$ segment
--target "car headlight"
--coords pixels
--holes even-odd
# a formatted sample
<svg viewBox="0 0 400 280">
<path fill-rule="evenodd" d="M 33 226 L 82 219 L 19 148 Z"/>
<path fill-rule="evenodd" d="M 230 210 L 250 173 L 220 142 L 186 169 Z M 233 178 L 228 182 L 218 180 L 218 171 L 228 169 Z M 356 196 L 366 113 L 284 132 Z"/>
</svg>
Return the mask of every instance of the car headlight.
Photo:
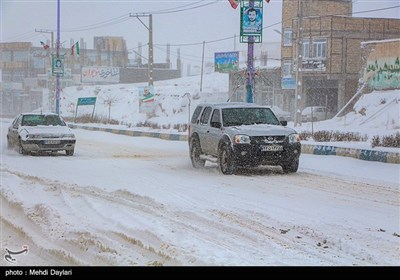
<svg viewBox="0 0 400 280">
<path fill-rule="evenodd" d="M 26 137 L 28 139 L 36 139 L 40 138 L 40 135 L 34 134 L 27 134 Z"/>
<path fill-rule="evenodd" d="M 289 142 L 290 144 L 299 143 L 301 139 L 299 134 L 294 133 L 292 134 L 291 134 L 287 137 L 289 138 Z"/>
<path fill-rule="evenodd" d="M 62 138 L 75 138 L 75 135 L 73 134 L 66 134 L 62 135 Z"/>
<path fill-rule="evenodd" d="M 238 134 L 234 136 L 234 140 L 233 138 L 235 144 L 250 144 L 250 137 L 247 135 Z"/>
</svg>

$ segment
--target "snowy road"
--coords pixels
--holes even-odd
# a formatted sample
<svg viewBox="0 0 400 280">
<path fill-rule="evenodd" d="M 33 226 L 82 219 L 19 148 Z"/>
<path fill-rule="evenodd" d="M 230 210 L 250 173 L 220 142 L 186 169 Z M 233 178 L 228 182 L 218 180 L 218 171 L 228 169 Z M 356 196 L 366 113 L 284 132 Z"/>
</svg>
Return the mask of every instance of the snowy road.
<svg viewBox="0 0 400 280">
<path fill-rule="evenodd" d="M 301 155 L 299 172 L 295 174 L 283 174 L 279 168 L 261 169 L 230 176 L 221 175 L 216 165 L 208 164 L 201 170 L 193 169 L 189 160 L 187 143 L 149 138 L 139 138 L 76 129 L 77 143 L 75 156 L 24 156 L 6 148 L 5 137 L 8 122 L 2 121 L 1 126 L 1 252 L 8 250 L 18 251 L 26 244 L 29 248 L 29 253 L 15 256 L 17 265 L 186 265 L 400 265 L 400 218 L 399 165 L 364 161 L 348 158 L 306 155 Z M 1 265 L 10 265 L 2 255 Z"/>
</svg>

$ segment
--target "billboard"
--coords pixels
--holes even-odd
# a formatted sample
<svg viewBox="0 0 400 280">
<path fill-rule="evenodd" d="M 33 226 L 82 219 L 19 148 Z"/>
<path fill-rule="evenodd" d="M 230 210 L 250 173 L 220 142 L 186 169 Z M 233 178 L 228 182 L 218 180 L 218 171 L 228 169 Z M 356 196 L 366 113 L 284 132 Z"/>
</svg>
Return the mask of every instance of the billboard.
<svg viewBox="0 0 400 280">
<path fill-rule="evenodd" d="M 366 58 L 366 65 L 364 71 L 364 81 L 367 82 L 370 88 L 378 90 L 399 89 L 400 87 L 400 39 L 394 39 L 391 41 L 384 41 L 375 43 L 371 43 L 370 52 Z"/>
<path fill-rule="evenodd" d="M 214 54 L 214 68 L 215 72 L 221 72 L 238 71 L 239 58 L 239 54 L 238 50 L 233 52 L 218 52 Z"/>
<path fill-rule="evenodd" d="M 153 86 L 145 86 L 139 88 L 139 112 L 142 113 L 153 114 L 155 109 L 154 88 Z"/>
<path fill-rule="evenodd" d="M 263 16 L 263 2 L 260 0 L 255 0 L 253 4 L 254 5 L 250 5 L 250 1 L 241 1 L 240 14 L 240 34 L 241 42 L 248 42 L 250 37 L 252 37 L 254 42 L 262 42 Z"/>
<path fill-rule="evenodd" d="M 58 55 L 60 56 L 52 55 L 52 75 L 55 76 L 63 76 L 64 74 L 64 55 Z"/>
<path fill-rule="evenodd" d="M 120 69 L 117 67 L 83 67 L 82 70 L 82 74 L 81 78 L 82 82 L 93 83 L 119 83 L 120 79 Z"/>
</svg>

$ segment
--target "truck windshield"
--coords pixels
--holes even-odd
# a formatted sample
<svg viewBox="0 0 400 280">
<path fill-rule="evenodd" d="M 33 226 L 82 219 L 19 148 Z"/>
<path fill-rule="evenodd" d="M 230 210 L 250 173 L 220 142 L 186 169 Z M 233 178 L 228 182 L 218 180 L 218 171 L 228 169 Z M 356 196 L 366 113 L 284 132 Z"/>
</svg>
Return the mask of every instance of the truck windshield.
<svg viewBox="0 0 400 280">
<path fill-rule="evenodd" d="M 261 124 L 280 125 L 279 121 L 272 111 L 268 108 L 227 108 L 222 110 L 222 117 L 224 126 L 237 126 L 244 125 Z"/>
</svg>

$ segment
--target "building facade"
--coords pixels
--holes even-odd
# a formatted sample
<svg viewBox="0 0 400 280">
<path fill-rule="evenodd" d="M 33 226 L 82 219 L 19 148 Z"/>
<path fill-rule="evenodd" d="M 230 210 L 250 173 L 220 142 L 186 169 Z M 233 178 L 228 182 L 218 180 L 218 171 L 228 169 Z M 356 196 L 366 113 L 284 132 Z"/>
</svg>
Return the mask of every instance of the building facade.
<svg viewBox="0 0 400 280">
<path fill-rule="evenodd" d="M 34 47 L 31 42 L 10 42 L 8 43 L 0 43 L 0 102 L 2 115 L 14 115 L 21 112 L 31 111 L 41 107 L 47 108 L 51 111 L 55 111 L 55 104 L 56 78 L 53 72 L 52 61 L 56 50 L 49 45 L 54 46 L 53 42 L 48 42 L 41 47 Z M 135 67 L 128 67 L 128 53 L 125 40 L 121 37 L 104 36 L 94 38 L 94 49 L 86 49 L 86 43 L 82 39 L 78 42 L 79 52 L 75 41 L 71 40 L 69 48 L 60 48 L 59 52 L 63 65 L 63 72 L 60 78 L 61 88 L 78 84 L 134 83 L 147 81 L 147 65 L 139 65 Z M 154 63 L 154 80 L 161 80 L 181 77 L 181 70 L 170 69 L 170 64 L 162 63 Z M 75 45 L 74 52 L 71 48 Z"/>
<path fill-rule="evenodd" d="M 282 17 L 282 60 L 281 65 L 282 87 L 284 98 L 284 109 L 294 112 L 308 106 L 326 106 L 332 114 L 338 112 L 356 92 L 359 86 L 359 75 L 361 64 L 362 42 L 367 41 L 400 38 L 400 19 L 366 18 L 352 18 L 352 0 L 283 0 Z M 298 72 L 297 62 L 302 62 Z M 298 97 L 295 101 L 296 90 Z"/>
</svg>

